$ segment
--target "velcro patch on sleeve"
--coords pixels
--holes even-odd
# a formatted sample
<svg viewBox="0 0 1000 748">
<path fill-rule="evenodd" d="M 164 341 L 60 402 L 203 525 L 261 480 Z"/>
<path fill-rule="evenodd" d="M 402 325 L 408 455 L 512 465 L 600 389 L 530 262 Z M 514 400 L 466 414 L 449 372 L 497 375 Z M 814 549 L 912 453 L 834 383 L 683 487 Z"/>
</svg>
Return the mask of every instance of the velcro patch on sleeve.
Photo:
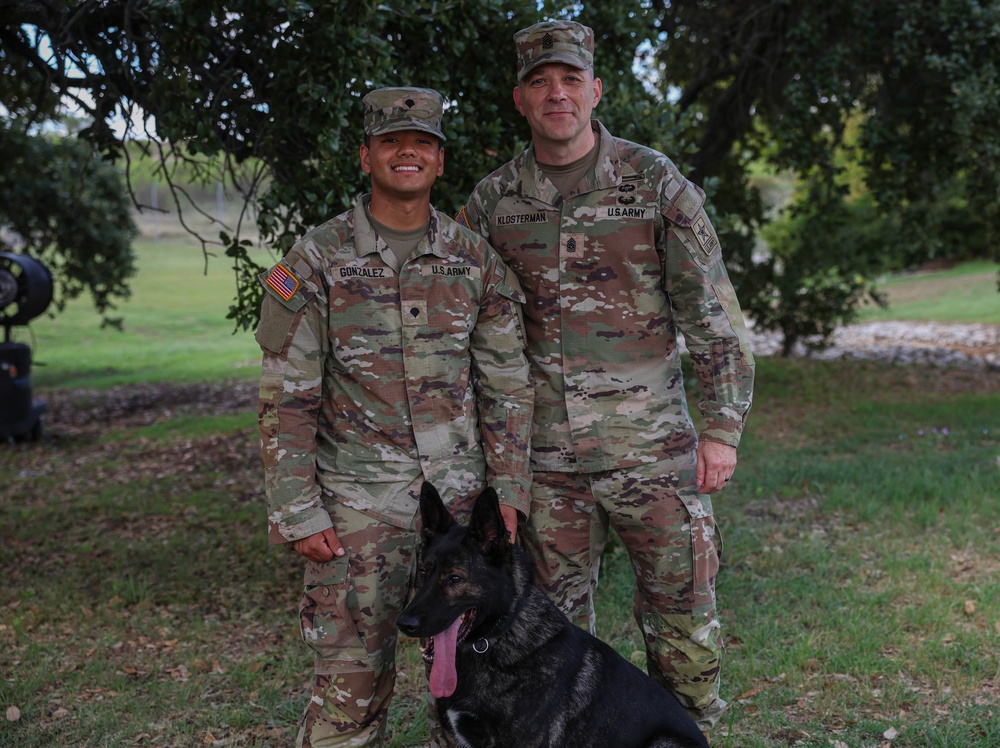
<svg viewBox="0 0 1000 748">
<path fill-rule="evenodd" d="M 671 200 L 664 214 L 666 218 L 677 225 L 684 227 L 690 227 L 705 203 L 705 196 L 701 188 L 691 182 L 685 180 Z"/>
<path fill-rule="evenodd" d="M 261 315 L 255 337 L 262 349 L 275 354 L 281 354 L 289 337 L 288 335 L 297 316 L 296 312 L 286 307 L 278 299 L 271 295 L 266 295 L 262 304 Z"/>
<path fill-rule="evenodd" d="M 279 262 L 270 272 L 264 281 L 264 284 L 274 290 L 281 299 L 288 302 L 294 296 L 300 285 L 299 280 L 283 265 Z"/>
</svg>

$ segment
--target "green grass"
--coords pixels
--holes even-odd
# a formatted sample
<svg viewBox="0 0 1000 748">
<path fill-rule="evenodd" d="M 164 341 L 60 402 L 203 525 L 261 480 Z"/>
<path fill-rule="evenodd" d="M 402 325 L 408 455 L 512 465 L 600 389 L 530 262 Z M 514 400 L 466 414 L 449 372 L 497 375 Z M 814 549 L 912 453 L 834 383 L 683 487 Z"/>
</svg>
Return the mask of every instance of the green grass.
<svg viewBox="0 0 1000 748">
<path fill-rule="evenodd" d="M 1000 396 L 993 374 L 891 369 L 864 362 L 764 361 L 760 362 L 758 392 L 735 480 L 714 503 L 726 541 L 718 595 L 727 643 L 723 691 L 733 708 L 712 745 L 763 748 L 786 746 L 885 746 L 884 732 L 897 731 L 891 746 L 987 748 L 999 743 L 1000 544 L 995 487 L 1000 479 Z M 294 554 L 266 545 L 255 427 L 250 408 L 244 413 L 166 417 L 154 423 L 104 423 L 61 430 L 55 423 L 47 442 L 0 449 L 0 576 L 0 708 L 18 707 L 20 719 L 0 722 L 0 744 L 20 747 L 162 745 L 288 746 L 306 696 L 311 660 L 297 634 L 295 609 L 301 564 Z M 621 546 L 613 542 L 605 559 L 598 601 L 599 633 L 629 658 L 642 648 L 631 614 L 632 576 Z M 407 640 L 399 648 L 400 691 L 392 714 L 390 746 L 409 746 L 425 739 L 425 675 L 415 647 Z"/>
<path fill-rule="evenodd" d="M 870 305 L 864 308 L 860 316 L 861 321 L 906 320 L 927 322 L 980 323 L 1000 325 L 1000 293 L 998 289 L 998 265 L 993 262 L 982 260 L 962 264 L 949 269 L 930 273 L 905 274 L 888 278 L 880 287 L 889 295 L 889 308 L 883 309 Z"/>
<path fill-rule="evenodd" d="M 127 338 L 96 331 L 97 320 L 81 306 L 55 321 L 37 321 L 36 386 L 54 405 L 44 442 L 0 446 L 0 716 L 0 745 L 21 748 L 65 746 L 289 746 L 307 694 L 312 664 L 295 623 L 302 560 L 267 541 L 253 401 L 242 395 L 221 406 L 208 390 L 222 379 L 246 386 L 257 378 L 257 348 L 250 335 L 234 336 L 223 316 L 229 300 L 228 270 L 220 260 L 202 286 L 198 251 L 142 248 L 140 282 L 126 315 L 129 345 L 111 367 L 107 360 Z M 1000 476 L 1000 394 L 996 373 L 885 367 L 873 363 L 760 360 L 755 398 L 735 480 L 714 502 L 726 545 L 717 589 L 727 646 L 722 689 L 732 708 L 712 740 L 715 747 L 990 748 L 1000 742 L 1000 531 L 996 501 Z M 631 614 L 632 575 L 621 545 L 613 541 L 605 557 L 598 600 L 599 634 L 629 658 L 642 648 Z M 413 746 L 426 739 L 424 670 L 413 642 L 403 641 L 398 654 L 400 679 L 391 718 L 389 746 Z M 167 380 L 179 385 L 159 393 L 160 407 L 116 406 L 129 390 L 74 392 L 73 388 Z M 190 270 L 192 279 L 183 297 L 171 290 Z M 940 290 L 939 277 L 904 279 Z M 178 346 L 166 353 L 165 337 Z"/>
<path fill-rule="evenodd" d="M 234 279 L 227 257 L 212 257 L 206 269 L 200 248 L 179 244 L 144 243 L 137 246 L 138 275 L 133 280 L 131 297 L 121 304 L 117 313 L 124 317 L 124 332 L 100 328 L 100 319 L 87 298 L 76 299 L 55 319 L 44 316 L 34 320 L 28 328 L 14 328 L 18 341 L 31 344 L 34 366 L 32 382 L 37 387 L 103 387 L 141 382 L 198 382 L 228 379 L 252 379 L 259 376 L 260 352 L 251 332 L 233 333 L 233 324 L 225 318 L 234 294 Z"/>
</svg>

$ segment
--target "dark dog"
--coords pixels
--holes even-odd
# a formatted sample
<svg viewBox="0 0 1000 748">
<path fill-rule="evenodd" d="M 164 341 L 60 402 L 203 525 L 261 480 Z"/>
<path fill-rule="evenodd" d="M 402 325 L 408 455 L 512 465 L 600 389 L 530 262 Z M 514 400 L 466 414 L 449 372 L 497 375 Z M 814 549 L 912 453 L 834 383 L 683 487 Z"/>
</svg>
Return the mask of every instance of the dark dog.
<svg viewBox="0 0 1000 748">
<path fill-rule="evenodd" d="M 444 730 L 452 744 L 466 748 L 708 748 L 705 738 L 673 695 L 598 639 L 572 624 L 534 582 L 534 566 L 526 553 L 509 542 L 495 491 L 488 489 L 477 498 L 469 527 L 458 525 L 433 487 L 425 483 L 420 502 L 424 539 L 420 587 L 397 621 L 399 629 L 410 636 L 432 639 L 423 656 L 432 663 L 429 682 Z"/>
</svg>

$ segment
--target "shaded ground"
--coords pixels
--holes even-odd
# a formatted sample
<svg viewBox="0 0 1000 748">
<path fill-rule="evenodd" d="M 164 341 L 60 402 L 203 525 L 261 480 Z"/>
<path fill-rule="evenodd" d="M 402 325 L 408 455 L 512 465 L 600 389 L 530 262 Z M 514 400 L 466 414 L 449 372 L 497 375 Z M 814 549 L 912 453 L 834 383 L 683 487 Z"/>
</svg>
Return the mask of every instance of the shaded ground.
<svg viewBox="0 0 1000 748">
<path fill-rule="evenodd" d="M 45 427 L 58 449 L 21 449 L 9 485 L 0 488 L 0 507 L 42 513 L 55 497 L 77 493 L 96 497 L 108 483 L 124 492 L 133 486 L 151 486 L 171 499 L 160 510 L 122 501 L 123 511 L 86 509 L 87 523 L 74 528 L 71 518 L 59 539 L 68 545 L 57 552 L 34 541 L 8 540 L 11 563 L 0 566 L 10 590 L 24 589 L 45 576 L 70 573 L 87 543 L 96 569 L 156 569 L 161 560 L 152 550 L 182 536 L 184 556 L 208 561 L 170 569 L 181 576 L 146 571 L 150 584 L 109 573 L 81 580 L 81 590 L 110 588 L 110 600 L 83 609 L 82 616 L 124 620 L 118 641 L 106 647 L 100 629 L 89 633 L 42 607 L 12 602 L 3 613 L 31 635 L 31 642 L 8 649 L 19 679 L 29 670 L 33 647 L 59 646 L 60 677 L 39 679 L 39 697 L 22 701 L 24 733 L 52 737 L 51 745 L 74 744 L 57 739 L 69 724 L 128 710 L 130 692 L 163 690 L 165 701 L 176 692 L 208 694 L 193 706 L 177 704 L 173 721 L 195 720 L 197 740 L 180 740 L 169 718 L 152 725 L 129 745 L 288 746 L 310 670 L 294 629 L 295 592 L 301 570 L 297 557 L 261 546 L 263 504 L 261 472 L 254 429 L 179 439 L 127 436 L 137 429 L 189 415 L 247 414 L 251 425 L 258 389 L 252 382 L 199 385 L 160 384 L 38 393 L 49 404 Z M 869 357 L 896 363 L 934 350 L 934 364 L 899 367 L 899 382 L 922 393 L 995 391 L 999 380 L 988 356 L 997 356 L 997 327 L 971 331 L 969 326 L 882 325 L 851 328 L 834 348 L 844 357 Z M 403 671 L 398 724 L 404 725 L 422 711 L 423 673 L 413 665 Z M 815 507 L 790 499 L 766 510 L 769 518 L 810 512 Z M 233 536 L 243 540 L 232 550 L 234 561 L 219 569 L 215 548 Z M 219 504 L 207 513 L 178 499 L 208 492 Z M 798 725 L 808 705 L 799 700 L 786 707 L 786 716 Z M 0 625 L 0 648 L 15 640 L 13 624 L 5 632 Z M 112 427 L 124 437 L 112 443 L 96 438 Z M 793 428 L 798 420 L 785 411 L 780 425 Z M 102 679 L 81 690 L 92 668 Z M 989 682 L 982 693 L 995 694 L 996 683 Z M 752 696 L 742 693 L 734 700 L 746 704 Z M 101 671 L 92 662 L 102 658 L 108 662 Z M 241 688 L 252 688 L 247 706 Z M 795 731 L 787 745 L 805 734 Z M 104 545 L 94 538 L 114 538 Z"/>
<path fill-rule="evenodd" d="M 178 384 L 154 383 L 140 385 L 122 386 L 99 390 L 63 390 L 41 393 L 49 408 L 45 418 L 47 429 L 72 434 L 96 425 L 113 423 L 119 426 L 142 426 L 184 415 L 212 414 L 218 415 L 256 410 L 258 391 L 257 385 L 242 383 Z"/>
</svg>

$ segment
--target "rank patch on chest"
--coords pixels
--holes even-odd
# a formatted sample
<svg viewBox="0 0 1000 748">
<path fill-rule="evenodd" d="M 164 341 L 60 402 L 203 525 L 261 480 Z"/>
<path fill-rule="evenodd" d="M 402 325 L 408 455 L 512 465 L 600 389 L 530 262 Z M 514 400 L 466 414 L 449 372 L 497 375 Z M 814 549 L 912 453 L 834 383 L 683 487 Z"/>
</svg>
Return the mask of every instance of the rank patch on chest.
<svg viewBox="0 0 1000 748">
<path fill-rule="evenodd" d="M 427 324 L 428 318 L 427 301 L 424 299 L 417 299 L 413 300 L 403 300 L 401 304 L 402 319 L 404 326 L 423 326 Z"/>
<path fill-rule="evenodd" d="M 576 234 L 562 233 L 560 236 L 560 246 L 562 255 L 579 256 L 582 254 L 585 243 L 585 234 L 581 233 Z"/>
<path fill-rule="evenodd" d="M 292 298 L 299 287 L 299 281 L 282 265 L 278 264 L 272 270 L 265 281 L 266 285 L 273 289 L 283 300 L 288 301 Z"/>
</svg>

